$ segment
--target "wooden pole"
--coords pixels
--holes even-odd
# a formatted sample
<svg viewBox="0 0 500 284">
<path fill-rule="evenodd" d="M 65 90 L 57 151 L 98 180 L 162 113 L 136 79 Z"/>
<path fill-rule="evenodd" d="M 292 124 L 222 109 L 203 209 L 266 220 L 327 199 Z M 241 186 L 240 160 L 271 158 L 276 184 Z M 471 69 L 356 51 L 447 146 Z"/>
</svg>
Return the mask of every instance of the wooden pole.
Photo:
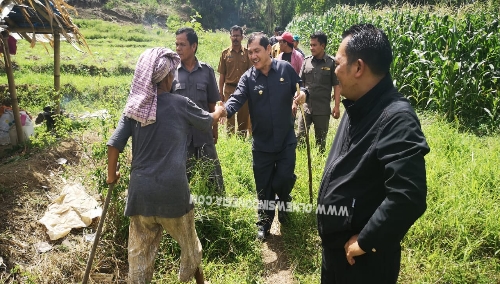
<svg viewBox="0 0 500 284">
<path fill-rule="evenodd" d="M 309 135 L 307 126 L 305 118 L 305 114 L 303 109 L 303 105 L 299 105 L 298 107 L 299 107 L 301 112 L 302 118 L 304 122 L 305 127 L 306 145 L 307 154 L 308 162 L 308 169 L 309 185 L 309 189 L 310 203 L 312 204 L 313 199 L 312 182 L 312 163 L 310 150 L 310 146 Z M 296 83 L 296 87 L 297 95 L 300 95 L 300 88 L 299 83 Z"/>
<path fill-rule="evenodd" d="M 57 33 L 54 33 L 54 87 L 56 94 L 55 101 L 56 99 L 55 114 L 60 114 L 60 36 L 59 32 L 55 32 Z"/>
<path fill-rule="evenodd" d="M 5 70 L 7 75 L 11 100 L 15 123 L 17 135 L 17 144 L 21 144 L 24 140 L 24 136 L 21 123 L 18 103 L 16 91 L 16 87 L 14 79 L 12 65 L 10 57 L 8 42 L 8 37 L 9 37 L 8 33 L 2 33 L 2 38 L 4 50 L 3 49 L 5 65 Z"/>
</svg>

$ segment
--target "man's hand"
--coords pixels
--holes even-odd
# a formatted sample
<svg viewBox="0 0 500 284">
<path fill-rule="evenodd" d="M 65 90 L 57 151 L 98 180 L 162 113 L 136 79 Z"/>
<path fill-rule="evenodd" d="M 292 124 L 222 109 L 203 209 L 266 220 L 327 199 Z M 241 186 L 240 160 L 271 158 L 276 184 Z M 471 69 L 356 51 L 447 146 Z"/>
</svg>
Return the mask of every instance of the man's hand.
<svg viewBox="0 0 500 284">
<path fill-rule="evenodd" d="M 219 123 L 224 124 L 226 120 L 227 115 L 227 111 L 223 102 L 221 101 L 220 101 L 216 103 L 215 111 L 220 111 L 220 114 L 218 120 Z"/>
<path fill-rule="evenodd" d="M 302 105 L 306 100 L 306 94 L 302 91 L 300 91 L 300 94 L 298 94 L 296 93 L 293 99 L 295 104 L 299 105 Z"/>
<path fill-rule="evenodd" d="M 339 106 L 335 106 L 332 110 L 332 117 L 336 119 L 338 119 L 340 116 L 340 108 Z"/>
<path fill-rule="evenodd" d="M 364 252 L 359 246 L 357 241 L 358 237 L 358 233 L 354 235 L 348 240 L 344 246 L 344 247 L 346 253 L 346 257 L 349 264 L 351 265 L 355 264 L 355 262 L 354 257 L 359 256 L 365 254 L 365 250 Z"/>
<path fill-rule="evenodd" d="M 296 117 L 297 109 L 298 108 L 296 102 L 295 104 L 295 100 L 292 104 L 292 114 L 295 118 Z"/>
<path fill-rule="evenodd" d="M 109 173 L 108 173 L 106 181 L 107 184 L 115 184 L 118 180 L 120 178 L 120 174 L 117 170 L 115 173 L 114 171 L 114 175 Z"/>
<path fill-rule="evenodd" d="M 218 101 L 216 104 L 215 108 L 215 112 L 219 113 L 219 117 L 225 117 L 227 116 L 227 112 L 224 103 L 222 101 Z"/>
</svg>

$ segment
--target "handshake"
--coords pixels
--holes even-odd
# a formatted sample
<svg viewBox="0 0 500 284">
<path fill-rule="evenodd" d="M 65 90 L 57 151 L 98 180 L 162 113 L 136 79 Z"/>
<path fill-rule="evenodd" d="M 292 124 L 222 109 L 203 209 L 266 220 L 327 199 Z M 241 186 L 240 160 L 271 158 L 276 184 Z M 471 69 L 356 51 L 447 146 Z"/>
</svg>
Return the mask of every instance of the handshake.
<svg viewBox="0 0 500 284">
<path fill-rule="evenodd" d="M 213 111 L 210 115 L 212 116 L 215 124 L 218 120 L 219 121 L 222 123 L 226 122 L 224 118 L 227 117 L 227 112 L 223 102 L 222 101 L 218 101 L 216 104 L 214 112 Z"/>
</svg>

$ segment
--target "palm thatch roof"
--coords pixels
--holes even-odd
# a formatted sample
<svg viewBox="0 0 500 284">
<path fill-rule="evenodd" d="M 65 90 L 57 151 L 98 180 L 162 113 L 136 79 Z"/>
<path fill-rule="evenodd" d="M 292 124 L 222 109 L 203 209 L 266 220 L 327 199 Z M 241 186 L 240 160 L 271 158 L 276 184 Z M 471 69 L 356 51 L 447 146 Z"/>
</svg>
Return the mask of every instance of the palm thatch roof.
<svg viewBox="0 0 500 284">
<path fill-rule="evenodd" d="M 79 46 L 88 47 L 83 36 L 79 31 L 78 27 L 73 23 L 69 13 L 70 9 L 76 13 L 76 9 L 68 4 L 63 0 L 0 0 L 0 29 L 5 29 L 12 33 L 13 32 L 17 33 L 23 38 L 29 41 L 32 48 L 37 41 L 48 42 L 53 46 L 54 34 L 62 34 L 65 40 L 74 46 L 77 50 L 81 51 Z"/>
<path fill-rule="evenodd" d="M 73 23 L 68 10 L 76 11 L 73 7 L 64 2 L 64 0 L 0 0 L 0 25 L 2 48 L 0 51 L 4 56 L 4 65 L 7 75 L 18 140 L 20 144 L 24 139 L 17 100 L 16 88 L 9 51 L 8 40 L 9 35 L 3 31 L 5 30 L 16 33 L 30 42 L 31 47 L 34 47 L 37 41 L 40 41 L 40 37 L 49 41 L 54 50 L 54 88 L 57 94 L 55 98 L 56 104 L 56 113 L 60 114 L 60 98 L 59 94 L 60 86 L 60 43 L 61 35 L 78 50 L 81 51 L 77 46 L 84 46 L 88 50 L 88 46 L 85 41 L 77 26 Z"/>
</svg>

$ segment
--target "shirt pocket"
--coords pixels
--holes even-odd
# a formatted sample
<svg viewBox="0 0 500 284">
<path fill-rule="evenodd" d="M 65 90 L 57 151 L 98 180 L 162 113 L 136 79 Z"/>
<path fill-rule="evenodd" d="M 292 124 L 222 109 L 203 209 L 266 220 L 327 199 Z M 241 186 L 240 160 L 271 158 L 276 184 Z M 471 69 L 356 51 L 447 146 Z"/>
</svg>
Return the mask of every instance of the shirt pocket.
<svg viewBox="0 0 500 284">
<path fill-rule="evenodd" d="M 186 87 L 185 83 L 183 83 L 177 82 L 173 87 L 173 92 L 175 92 L 179 94 L 183 94 L 183 92 L 186 88 Z"/>
<path fill-rule="evenodd" d="M 195 97 L 196 101 L 200 102 L 207 101 L 207 87 L 208 87 L 206 83 L 196 83 L 196 92 Z"/>
<path fill-rule="evenodd" d="M 306 84 L 315 82 L 314 81 L 314 73 L 312 68 L 305 68 L 303 72 L 305 74 L 303 74 L 305 78 Z"/>
<path fill-rule="evenodd" d="M 319 72 L 320 78 L 320 82 L 321 84 L 325 84 L 330 85 L 331 83 L 331 78 L 333 70 L 322 70 Z"/>
</svg>

